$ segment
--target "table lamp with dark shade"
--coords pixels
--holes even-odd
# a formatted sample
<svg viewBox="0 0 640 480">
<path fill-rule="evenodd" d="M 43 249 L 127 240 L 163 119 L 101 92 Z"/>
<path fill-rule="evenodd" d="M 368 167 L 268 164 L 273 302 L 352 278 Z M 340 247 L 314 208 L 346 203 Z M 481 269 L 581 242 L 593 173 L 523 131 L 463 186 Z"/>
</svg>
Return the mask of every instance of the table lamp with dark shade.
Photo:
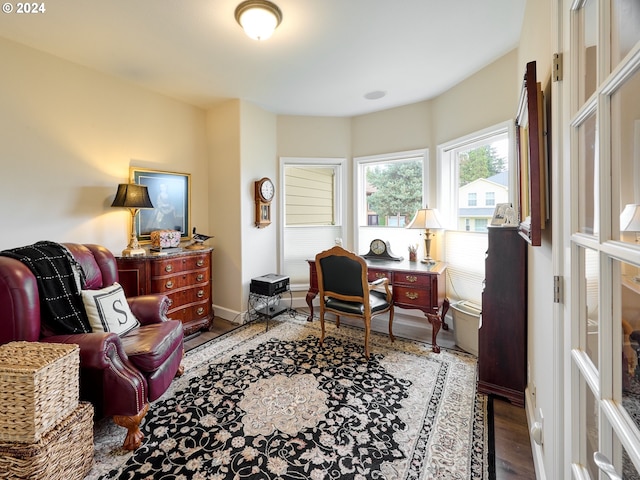
<svg viewBox="0 0 640 480">
<path fill-rule="evenodd" d="M 435 264 L 436 262 L 430 257 L 431 235 L 430 229 L 439 229 L 443 228 L 440 222 L 438 213 L 436 209 L 431 209 L 427 207 L 418 210 L 410 223 L 406 228 L 417 229 L 425 229 L 424 235 L 425 237 L 425 258 L 420 262 L 428 264 Z"/>
<path fill-rule="evenodd" d="M 129 244 L 122 252 L 122 256 L 138 256 L 145 255 L 146 251 L 140 247 L 135 230 L 135 217 L 140 208 L 154 208 L 148 193 L 147 186 L 135 184 L 119 184 L 117 192 L 111 206 L 128 208 L 131 213 L 131 234 Z"/>
</svg>

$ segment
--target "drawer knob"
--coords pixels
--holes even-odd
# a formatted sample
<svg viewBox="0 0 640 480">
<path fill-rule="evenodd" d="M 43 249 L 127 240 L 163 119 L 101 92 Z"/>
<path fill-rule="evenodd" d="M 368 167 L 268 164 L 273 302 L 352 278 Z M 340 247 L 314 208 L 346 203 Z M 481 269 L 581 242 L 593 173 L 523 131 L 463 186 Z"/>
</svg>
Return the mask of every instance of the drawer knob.
<svg viewBox="0 0 640 480">
<path fill-rule="evenodd" d="M 200 298 L 202 298 L 204 296 L 204 292 L 203 290 L 199 290 L 197 293 L 197 297 Z"/>
<path fill-rule="evenodd" d="M 419 279 L 415 276 L 411 275 L 407 275 L 405 278 L 407 279 L 405 280 L 411 283 L 414 283 Z"/>
<path fill-rule="evenodd" d="M 204 265 L 204 259 L 198 259 L 197 262 L 197 266 L 200 267 Z"/>
<path fill-rule="evenodd" d="M 171 306 L 172 306 L 173 302 L 173 300 L 169 298 L 168 301 L 168 305 Z"/>
<path fill-rule="evenodd" d="M 200 282 L 204 279 L 204 275 L 202 274 L 198 274 L 196 278 L 197 281 Z"/>
<path fill-rule="evenodd" d="M 204 307 L 199 307 L 197 310 L 197 314 L 200 315 L 202 315 L 203 314 L 205 310 Z"/>
<path fill-rule="evenodd" d="M 406 291 L 405 296 L 411 300 L 416 300 L 419 296 L 419 294 L 415 292 L 407 292 Z"/>
<path fill-rule="evenodd" d="M 167 264 L 165 267 L 165 271 L 167 272 L 171 272 L 173 269 L 173 268 L 172 264 Z"/>
<path fill-rule="evenodd" d="M 172 288 L 173 288 L 174 284 L 172 280 L 170 280 L 165 283 L 165 287 L 169 289 Z"/>
</svg>

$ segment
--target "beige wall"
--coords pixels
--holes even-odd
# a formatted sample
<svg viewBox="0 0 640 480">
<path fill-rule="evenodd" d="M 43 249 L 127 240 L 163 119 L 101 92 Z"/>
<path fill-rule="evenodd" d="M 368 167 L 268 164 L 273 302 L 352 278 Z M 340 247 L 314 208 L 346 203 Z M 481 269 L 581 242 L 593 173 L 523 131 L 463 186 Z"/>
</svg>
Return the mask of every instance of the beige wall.
<svg viewBox="0 0 640 480">
<path fill-rule="evenodd" d="M 241 284 L 242 300 L 239 310 L 246 309 L 249 287 L 251 278 L 271 273 L 278 273 L 277 240 L 279 218 L 276 206 L 281 190 L 278 179 L 276 138 L 277 116 L 247 102 L 241 102 L 241 194 L 242 218 L 240 222 L 242 246 L 242 280 Z M 276 187 L 276 194 L 273 201 L 271 216 L 272 225 L 258 229 L 255 225 L 254 183 L 264 177 L 269 177 Z"/>
<path fill-rule="evenodd" d="M 231 100 L 207 112 L 207 134 L 210 157 L 210 166 L 208 178 L 208 206 L 211 234 L 215 235 L 214 243 L 215 247 L 213 262 L 213 301 L 216 308 L 215 314 L 229 319 L 234 318 L 242 301 L 242 295 L 238 286 L 242 281 L 242 231 L 240 227 L 242 190 L 241 185 L 241 164 L 239 160 L 241 148 L 240 129 L 240 101 Z"/>
<path fill-rule="evenodd" d="M 519 76 L 517 66 L 518 50 L 513 50 L 483 69 L 436 98 L 433 102 L 433 117 L 438 120 L 433 122 L 433 141 L 438 145 L 514 118 L 517 112 L 519 93 L 519 86 L 514 81 L 514 77 Z"/>
<path fill-rule="evenodd" d="M 0 238 L 0 250 L 45 240 L 99 243 L 118 253 L 127 245 L 130 230 L 128 210 L 110 208 L 118 183 L 127 183 L 130 165 L 192 174 L 192 222 L 203 232 L 208 232 L 206 148 L 203 111 L 57 58 L 11 42 L 0 40 L 0 57 L 2 61 L 0 80 L 0 163 L 2 167 L 0 195 L 1 215 L 4 233 Z"/>
<path fill-rule="evenodd" d="M 545 429 L 543 449 L 533 444 L 537 470 L 546 472 L 546 477 L 542 472 L 540 478 L 555 478 L 558 474 L 557 453 L 562 451 L 561 436 L 557 433 L 563 431 L 562 418 L 557 408 L 557 391 L 558 373 L 550 376 L 549 372 L 558 372 L 554 363 L 557 355 L 553 348 L 554 342 L 549 341 L 557 330 L 554 320 L 553 297 L 553 276 L 551 230 L 551 222 L 543 232 L 542 246 L 528 248 L 528 373 L 527 404 L 530 424 L 537 419 L 539 410 L 543 413 Z M 517 89 L 521 88 L 526 65 L 529 61 L 536 61 L 537 76 L 548 101 L 553 50 L 551 45 L 552 35 L 552 5 L 556 3 L 551 0 L 528 0 L 518 52 L 517 71 Z M 535 389 L 535 396 L 531 394 Z"/>
<path fill-rule="evenodd" d="M 352 121 L 352 149 L 353 157 L 357 157 L 418 149 L 428 147 L 431 139 L 433 115 L 430 101 L 426 101 L 360 116 L 354 117 Z"/>
</svg>

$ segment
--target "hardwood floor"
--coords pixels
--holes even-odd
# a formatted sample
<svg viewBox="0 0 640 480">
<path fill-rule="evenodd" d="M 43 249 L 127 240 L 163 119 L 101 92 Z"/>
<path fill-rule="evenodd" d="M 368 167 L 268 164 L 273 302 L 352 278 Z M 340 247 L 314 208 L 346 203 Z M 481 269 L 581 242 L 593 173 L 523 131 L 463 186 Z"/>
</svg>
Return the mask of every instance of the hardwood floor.
<svg viewBox="0 0 640 480">
<path fill-rule="evenodd" d="M 495 480 L 509 480 L 513 479 L 528 480 L 536 478 L 528 431 L 526 415 L 524 408 L 515 406 L 503 399 L 493 397 L 494 425 L 495 465 Z M 428 324 L 412 317 L 398 316 L 394 322 L 394 336 L 430 341 L 431 337 L 431 330 Z M 217 317 L 208 332 L 203 332 L 199 335 L 185 341 L 185 349 L 189 350 L 231 330 L 239 325 Z M 450 331 L 442 330 L 438 335 L 438 344 L 447 348 L 456 349 L 454 334 Z M 389 324 L 382 318 L 375 318 L 372 324 L 372 330 L 387 333 Z M 341 323 L 359 326 L 357 319 L 342 318 Z M 307 315 L 309 310 L 299 309 L 298 312 Z"/>
</svg>

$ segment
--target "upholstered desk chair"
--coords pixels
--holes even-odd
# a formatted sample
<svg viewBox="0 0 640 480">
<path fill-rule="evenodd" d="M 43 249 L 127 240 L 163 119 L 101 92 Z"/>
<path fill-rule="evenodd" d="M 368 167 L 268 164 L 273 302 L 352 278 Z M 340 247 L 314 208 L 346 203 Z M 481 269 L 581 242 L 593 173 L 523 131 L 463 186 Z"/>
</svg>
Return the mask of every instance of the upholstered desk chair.
<svg viewBox="0 0 640 480">
<path fill-rule="evenodd" d="M 316 255 L 315 259 L 318 281 L 320 304 L 320 312 L 321 332 L 320 345 L 323 344 L 325 333 L 324 317 L 326 312 L 330 312 L 336 315 L 336 323 L 339 327 L 340 316 L 362 318 L 364 323 L 365 337 L 364 342 L 366 359 L 370 358 L 369 343 L 372 317 L 389 311 L 389 335 L 393 342 L 392 326 L 394 311 L 392 296 L 389 286 L 389 279 L 385 278 L 378 279 L 370 284 L 368 280 L 368 270 L 366 262 L 363 258 L 339 246 L 335 246 Z M 379 287 L 384 287 L 384 292 L 375 289 Z"/>
</svg>

